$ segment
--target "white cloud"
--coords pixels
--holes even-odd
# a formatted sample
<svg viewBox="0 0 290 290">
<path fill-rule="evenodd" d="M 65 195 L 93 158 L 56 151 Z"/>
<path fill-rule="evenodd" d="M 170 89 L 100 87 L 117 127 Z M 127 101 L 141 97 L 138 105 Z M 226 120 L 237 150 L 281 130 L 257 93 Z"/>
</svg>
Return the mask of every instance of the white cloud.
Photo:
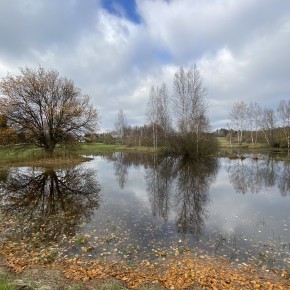
<svg viewBox="0 0 290 290">
<path fill-rule="evenodd" d="M 290 2 L 286 0 L 277 1 L 271 0 L 216 0 L 212 1 L 204 0 L 136 0 L 136 7 L 141 20 L 137 24 L 126 17 L 125 7 L 115 7 L 120 13 L 111 14 L 101 6 L 101 0 L 49 0 L 12 0 L 8 1 L 0 0 L 0 36 L 1 40 L 0 53 L 0 77 L 9 72 L 16 73 L 19 66 L 42 66 L 56 69 L 63 75 L 73 79 L 83 92 L 90 94 L 95 105 L 100 108 L 103 121 L 102 128 L 112 128 L 117 113 L 122 107 L 132 125 L 144 123 L 144 113 L 150 87 L 165 82 L 171 90 L 173 75 L 180 65 L 188 67 L 194 63 L 198 63 L 208 91 L 209 114 L 214 126 L 224 127 L 232 104 L 237 100 L 255 101 L 268 105 L 275 106 L 283 98 L 289 98 L 290 86 L 289 78 L 290 70 L 288 59 L 290 48 Z"/>
</svg>

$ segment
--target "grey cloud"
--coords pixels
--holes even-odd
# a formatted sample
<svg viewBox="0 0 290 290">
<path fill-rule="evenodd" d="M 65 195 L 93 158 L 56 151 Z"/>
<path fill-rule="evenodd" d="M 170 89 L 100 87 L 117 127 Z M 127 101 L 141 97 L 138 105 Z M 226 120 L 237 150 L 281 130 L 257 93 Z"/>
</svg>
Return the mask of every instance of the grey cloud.
<svg viewBox="0 0 290 290">
<path fill-rule="evenodd" d="M 240 100 L 261 102 L 265 105 L 275 106 L 282 97 L 289 97 L 290 87 L 289 79 L 290 71 L 288 56 L 290 49 L 290 2 L 286 0 L 249 0 L 241 1 L 223 0 L 219 1 L 197 0 L 175 0 L 169 1 L 137 0 L 136 7 L 140 17 L 140 23 L 132 22 L 123 15 L 112 14 L 102 9 L 100 0 L 12 0 L 8 1 L 0 0 L 0 74 L 15 71 L 18 66 L 42 66 L 56 69 L 63 75 L 73 79 L 83 92 L 90 94 L 95 105 L 99 107 L 102 115 L 102 128 L 113 128 L 117 112 L 122 108 L 125 112 L 130 123 L 141 125 L 144 121 L 144 113 L 151 85 L 159 85 L 165 81 L 171 90 L 173 76 L 179 65 L 189 66 L 196 62 L 201 70 L 208 93 L 209 115 L 214 127 L 224 127 L 232 104 Z"/>
<path fill-rule="evenodd" d="M 86 1 L 74 0 L 61 0 L 63 1 L 53 0 L 50 1 L 42 0 L 35 1 L 31 0 L 8 0 L 10 1 L 1 0 L 0 7 L 0 38 L 1 40 L 0 53 L 7 57 L 14 58 L 16 53 L 18 57 L 31 56 L 31 50 L 45 50 L 49 47 L 57 45 L 62 45 L 69 46 L 76 42 L 80 34 L 84 31 L 90 30 L 93 25 L 99 5 L 99 0 L 90 0 Z"/>
<path fill-rule="evenodd" d="M 225 46 L 231 49 L 238 50 L 246 44 L 262 34 L 266 33 L 270 30 L 275 30 L 282 18 L 289 18 L 290 2 L 286 0 L 280 1 L 278 5 L 277 2 L 272 0 L 242 1 L 211 1 L 201 0 L 193 1 L 189 0 L 179 1 L 150 1 L 138 1 L 138 10 L 151 34 L 152 39 L 157 42 L 161 43 L 178 59 L 184 62 L 190 59 L 198 59 L 206 52 L 215 52 Z"/>
</svg>

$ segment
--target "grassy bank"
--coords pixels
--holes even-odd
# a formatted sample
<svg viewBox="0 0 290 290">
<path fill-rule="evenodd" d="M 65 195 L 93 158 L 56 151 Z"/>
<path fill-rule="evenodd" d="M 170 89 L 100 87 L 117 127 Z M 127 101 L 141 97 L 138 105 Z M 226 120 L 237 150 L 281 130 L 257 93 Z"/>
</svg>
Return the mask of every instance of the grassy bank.
<svg viewBox="0 0 290 290">
<path fill-rule="evenodd" d="M 77 164 L 88 160 L 88 157 L 85 156 L 101 154 L 111 154 L 114 152 L 140 152 L 147 153 L 154 152 L 153 148 L 149 147 L 128 147 L 124 145 L 111 145 L 100 143 L 80 143 L 75 146 L 67 148 L 57 147 L 52 157 L 45 153 L 43 149 L 32 146 L 12 146 L 0 147 L 0 167 L 11 166 L 64 166 Z"/>
<path fill-rule="evenodd" d="M 31 146 L 27 147 L 19 146 L 4 147 L 0 148 L 0 168 L 15 166 L 15 167 L 22 166 L 42 166 L 46 167 L 53 166 L 65 166 L 77 164 L 85 161 L 89 159 L 79 155 L 73 150 L 67 150 L 60 148 L 58 148 L 53 156 L 48 156 L 42 149 Z"/>
<path fill-rule="evenodd" d="M 40 148 L 33 146 L 12 146 L 0 147 L 0 168 L 11 166 L 65 166 L 74 165 L 89 160 L 89 155 L 106 154 L 111 154 L 114 152 L 135 152 L 150 153 L 157 152 L 151 147 L 128 147 L 125 145 L 112 145 L 101 143 L 80 143 L 68 148 L 57 147 L 53 155 L 54 156 L 49 156 Z M 258 144 L 254 146 L 250 144 L 243 144 L 243 146 L 238 146 L 235 144 L 230 145 L 225 138 L 218 138 L 220 149 L 220 151 L 217 157 L 229 157 L 236 153 L 235 151 L 239 151 L 239 154 L 256 153 L 265 153 L 274 152 L 278 150 L 271 150 L 263 144 Z M 281 156 L 280 160 L 289 160 L 289 156 Z M 287 153 L 287 149 L 279 149 L 279 152 L 283 153 L 283 152 Z M 158 152 L 162 152 L 159 149 Z"/>
</svg>

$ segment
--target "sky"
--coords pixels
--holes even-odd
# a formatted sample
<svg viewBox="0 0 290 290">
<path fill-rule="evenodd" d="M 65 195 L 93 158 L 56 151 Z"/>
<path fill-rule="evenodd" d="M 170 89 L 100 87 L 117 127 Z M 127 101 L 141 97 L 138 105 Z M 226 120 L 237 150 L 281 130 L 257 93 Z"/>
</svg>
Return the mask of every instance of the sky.
<svg viewBox="0 0 290 290">
<path fill-rule="evenodd" d="M 8 74 L 19 74 L 19 68 L 24 67 L 54 69 L 62 76 L 72 79 L 84 94 L 89 94 L 93 103 L 101 113 L 101 131 L 114 130 L 114 123 L 119 110 L 123 110 L 130 125 L 143 125 L 145 121 L 145 110 L 151 87 L 166 84 L 171 94 L 174 74 L 182 66 L 187 69 L 196 64 L 200 71 L 207 94 L 208 115 L 213 129 L 226 127 L 230 110 L 236 101 L 257 102 L 263 107 L 276 109 L 281 100 L 290 100 L 290 0 L 118 0 L 0 0 L 0 79 Z"/>
</svg>

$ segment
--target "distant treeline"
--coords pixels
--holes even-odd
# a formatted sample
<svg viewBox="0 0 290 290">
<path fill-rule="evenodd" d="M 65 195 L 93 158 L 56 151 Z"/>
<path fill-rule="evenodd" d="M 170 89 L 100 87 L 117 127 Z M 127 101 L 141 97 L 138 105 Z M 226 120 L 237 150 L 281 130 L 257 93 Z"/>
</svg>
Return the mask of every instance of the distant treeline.
<svg viewBox="0 0 290 290">
<path fill-rule="evenodd" d="M 270 147 L 290 148 L 290 101 L 281 100 L 276 111 L 272 108 L 263 108 L 257 103 L 252 103 L 248 104 L 243 101 L 234 104 L 229 115 L 229 121 L 227 124 L 227 128 L 222 128 L 215 131 L 215 135 L 221 137 L 226 137 L 231 144 L 234 140 L 239 145 L 245 142 L 250 143 L 254 145 L 258 143 L 265 143 Z"/>
</svg>

